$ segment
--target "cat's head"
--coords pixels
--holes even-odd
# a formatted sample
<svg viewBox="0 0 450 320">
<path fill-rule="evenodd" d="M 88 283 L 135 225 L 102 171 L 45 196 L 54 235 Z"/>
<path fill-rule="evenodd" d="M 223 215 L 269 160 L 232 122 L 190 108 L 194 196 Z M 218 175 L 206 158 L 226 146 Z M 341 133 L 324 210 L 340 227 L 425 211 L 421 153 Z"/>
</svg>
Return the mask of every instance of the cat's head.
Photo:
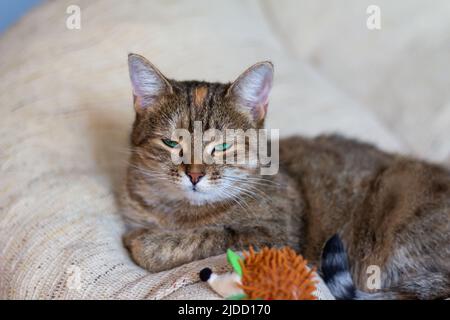
<svg viewBox="0 0 450 320">
<path fill-rule="evenodd" d="M 184 129 L 193 134 L 194 128 L 200 126 L 202 131 L 206 132 L 210 129 L 217 129 L 224 133 L 229 129 L 241 129 L 245 132 L 249 129 L 258 129 L 263 127 L 268 105 L 268 100 L 273 78 L 273 65 L 269 62 L 260 62 L 245 70 L 234 82 L 225 84 L 196 81 L 177 81 L 166 78 L 158 69 L 142 56 L 130 53 L 128 60 L 136 117 L 131 137 L 132 151 L 129 174 L 135 175 L 134 180 L 152 184 L 173 200 L 187 200 L 194 205 L 225 201 L 232 201 L 242 193 L 250 194 L 255 192 L 255 186 L 257 181 L 258 163 L 250 161 L 244 164 L 212 163 L 193 159 L 195 151 L 192 141 L 174 135 L 175 129 Z M 228 140 L 202 141 L 199 147 L 203 155 L 208 155 L 212 159 L 229 159 L 235 157 L 240 148 L 248 148 L 248 143 L 241 145 Z M 174 162 L 174 156 L 181 156 L 185 158 L 188 151 L 190 161 Z"/>
</svg>

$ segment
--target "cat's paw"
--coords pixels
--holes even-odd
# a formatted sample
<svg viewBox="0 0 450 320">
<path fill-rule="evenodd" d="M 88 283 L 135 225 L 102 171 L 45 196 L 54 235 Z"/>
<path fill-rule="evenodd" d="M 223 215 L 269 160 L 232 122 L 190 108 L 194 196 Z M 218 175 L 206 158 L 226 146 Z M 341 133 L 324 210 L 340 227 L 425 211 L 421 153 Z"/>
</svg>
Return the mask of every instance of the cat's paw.
<svg viewBox="0 0 450 320">
<path fill-rule="evenodd" d="M 122 239 L 124 245 L 129 251 L 131 247 L 135 245 L 138 240 L 139 242 L 139 237 L 145 233 L 146 233 L 150 232 L 146 229 L 142 228 L 138 229 L 135 229 L 130 231 L 124 235 Z"/>
<path fill-rule="evenodd" d="M 130 252 L 131 256 L 136 263 L 143 268 L 153 273 L 171 269 L 184 263 L 189 262 L 181 257 L 178 246 L 179 242 L 178 235 L 164 232 L 150 232 L 144 229 L 137 229 L 139 230 L 134 230 L 124 236 L 123 240 L 125 245 Z"/>
</svg>

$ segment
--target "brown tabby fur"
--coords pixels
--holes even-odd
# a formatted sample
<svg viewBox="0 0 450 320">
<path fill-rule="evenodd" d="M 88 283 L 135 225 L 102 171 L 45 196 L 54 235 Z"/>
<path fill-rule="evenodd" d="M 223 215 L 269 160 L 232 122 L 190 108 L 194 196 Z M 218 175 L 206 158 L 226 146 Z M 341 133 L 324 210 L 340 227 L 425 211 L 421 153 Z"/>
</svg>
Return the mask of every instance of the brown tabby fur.
<svg viewBox="0 0 450 320">
<path fill-rule="evenodd" d="M 177 126 L 192 130 L 193 120 L 201 120 L 205 128 L 261 128 L 264 121 L 253 121 L 237 107 L 235 99 L 228 95 L 230 84 L 167 80 L 172 88 L 171 92 L 162 95 L 152 108 L 143 110 L 135 98 L 136 117 L 131 138 L 132 150 L 123 201 L 126 216 L 140 227 L 132 230 L 125 236 L 124 241 L 136 263 L 152 272 L 166 270 L 194 260 L 224 253 L 227 248 L 241 250 L 250 246 L 290 246 L 317 265 L 325 241 L 336 232 L 340 234 L 347 248 L 354 281 L 357 287 L 366 291 L 367 269 L 369 265 L 380 265 L 383 298 L 441 298 L 450 296 L 450 173 L 442 167 L 402 156 L 386 153 L 366 144 L 336 136 L 323 136 L 313 139 L 291 137 L 280 142 L 280 171 L 277 175 L 260 177 L 258 170 L 242 166 L 238 168 L 258 179 L 234 182 L 235 187 L 248 187 L 254 192 L 240 194 L 239 198 L 202 205 L 190 204 L 176 186 L 177 179 L 189 169 L 189 165 L 173 166 L 168 151 L 159 141 Z M 200 168 L 213 182 L 220 182 L 226 165 L 205 165 Z M 151 175 L 155 171 L 167 173 L 169 181 Z M 170 122 L 173 114 L 182 114 L 177 123 Z"/>
</svg>

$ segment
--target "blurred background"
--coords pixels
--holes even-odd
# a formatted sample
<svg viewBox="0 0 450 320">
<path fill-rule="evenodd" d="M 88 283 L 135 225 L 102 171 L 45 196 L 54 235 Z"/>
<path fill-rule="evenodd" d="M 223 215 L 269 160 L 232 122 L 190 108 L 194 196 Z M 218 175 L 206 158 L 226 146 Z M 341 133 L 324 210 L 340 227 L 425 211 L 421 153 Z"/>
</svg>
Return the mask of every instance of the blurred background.
<svg viewBox="0 0 450 320">
<path fill-rule="evenodd" d="M 36 5 L 42 2 L 42 0 L 21 0 L 17 1 L 5 0 L 0 0 L 0 34 L 3 32 L 21 17 L 32 8 Z"/>
<path fill-rule="evenodd" d="M 280 130 L 282 136 L 297 134 L 309 136 L 325 133 L 336 133 L 372 143 L 385 150 L 411 155 L 450 165 L 450 0 L 444 0 L 190 0 L 106 0 L 4 1 L 0 4 L 0 267 L 0 298 L 46 298 L 165 297 L 181 286 L 198 282 L 198 270 L 173 275 L 173 282 L 162 276 L 149 277 L 131 262 L 121 243 L 123 225 L 117 203 L 129 149 L 128 138 L 134 115 L 127 65 L 127 53 L 134 52 L 144 55 L 169 78 L 232 82 L 248 66 L 262 60 L 272 60 L 275 66 L 275 80 L 268 113 L 268 127 Z M 77 264 L 84 270 L 84 291 L 68 290 L 65 285 L 68 265 Z M 212 294 L 203 288 L 203 295 L 187 291 L 186 298 L 208 297 Z M 167 289 L 166 282 L 178 284 Z"/>
<path fill-rule="evenodd" d="M 12 62 L 7 60 L 8 54 L 21 64 L 15 68 L 22 71 L 32 61 L 53 73 L 56 65 L 65 65 L 56 72 L 61 76 L 76 64 L 73 76 L 89 77 L 94 70 L 111 71 L 100 81 L 118 95 L 121 90 L 117 86 L 120 80 L 126 85 L 125 55 L 132 50 L 145 55 L 171 77 L 230 81 L 243 69 L 257 60 L 273 59 L 277 69 L 277 80 L 272 99 L 270 125 L 282 128 L 285 134 L 300 133 L 312 135 L 326 131 L 336 131 L 376 143 L 389 150 L 408 152 L 418 156 L 438 161 L 447 161 L 450 151 L 450 62 L 450 2 L 445 0 L 428 1 L 422 0 L 377 1 L 351 0 L 340 2 L 326 0 L 312 1 L 283 0 L 281 5 L 276 1 L 267 0 L 221 1 L 114 1 L 47 1 L 31 0 L 9 1 L 1 0 L 0 30 L 2 46 L 1 69 L 6 72 Z M 66 79 L 59 83 L 64 94 L 84 96 L 88 91 L 101 99 L 103 94 L 91 83 L 73 83 Z M 79 20 L 73 18 L 71 5 L 79 6 Z M 14 79 L 3 72 L 2 85 Z M 375 122 L 384 129 L 382 133 L 372 128 Z M 40 83 L 50 88 L 56 83 L 49 85 L 40 79 Z M 76 92 L 84 84 L 87 91 Z M 34 9 L 29 15 L 22 17 L 29 9 Z M 80 21 L 80 30 L 72 24 Z M 47 61 L 50 55 L 52 63 L 46 66 Z"/>
</svg>

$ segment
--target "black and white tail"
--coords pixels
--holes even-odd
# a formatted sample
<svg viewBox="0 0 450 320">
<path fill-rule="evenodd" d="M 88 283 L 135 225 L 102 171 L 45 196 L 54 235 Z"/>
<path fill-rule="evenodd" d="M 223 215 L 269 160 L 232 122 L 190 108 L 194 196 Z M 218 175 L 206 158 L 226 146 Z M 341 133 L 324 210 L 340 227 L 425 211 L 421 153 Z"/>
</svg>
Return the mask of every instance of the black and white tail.
<svg viewBox="0 0 450 320">
<path fill-rule="evenodd" d="M 330 291 L 336 299 L 345 300 L 356 299 L 357 291 L 353 282 L 350 271 L 347 254 L 343 244 L 339 236 L 336 234 L 327 241 L 323 249 L 321 263 L 321 268 L 322 276 Z"/>
<path fill-rule="evenodd" d="M 400 299 L 437 299 L 450 297 L 450 273 L 439 273 L 416 274 L 404 280 L 395 287 L 381 289 L 376 292 L 370 293 L 359 290 L 356 288 L 352 279 L 347 253 L 343 243 L 337 233 L 327 241 L 322 252 L 321 269 L 322 276 L 330 291 L 337 300 L 377 300 Z"/>
<path fill-rule="evenodd" d="M 343 243 L 339 236 L 336 234 L 327 241 L 322 252 L 321 267 L 322 276 L 330 291 L 337 300 L 362 300 L 395 299 L 401 298 L 402 294 L 396 292 L 384 290 L 373 293 L 368 293 L 358 290 L 354 284 L 351 274 L 347 253 Z"/>
</svg>

